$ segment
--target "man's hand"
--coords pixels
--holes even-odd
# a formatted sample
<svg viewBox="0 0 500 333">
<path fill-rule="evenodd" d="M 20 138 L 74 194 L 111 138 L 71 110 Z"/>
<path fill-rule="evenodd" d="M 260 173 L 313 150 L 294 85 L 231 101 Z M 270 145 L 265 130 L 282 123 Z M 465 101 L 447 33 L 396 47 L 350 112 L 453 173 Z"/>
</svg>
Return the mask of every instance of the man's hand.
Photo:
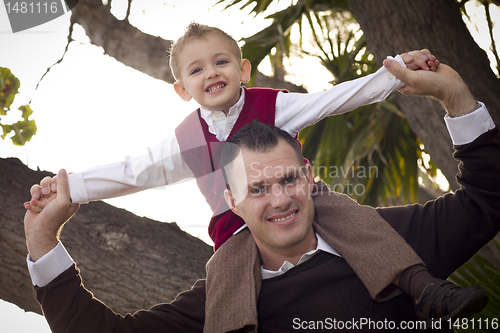
<svg viewBox="0 0 500 333">
<path fill-rule="evenodd" d="M 389 72 L 395 76 L 406 85 L 398 90 L 402 93 L 411 96 L 431 96 L 441 101 L 448 114 L 452 117 L 458 116 L 472 111 L 476 107 L 476 103 L 472 95 L 458 73 L 450 67 L 441 63 L 436 71 L 413 71 L 405 68 L 395 61 L 386 58 L 384 65 Z"/>
<path fill-rule="evenodd" d="M 60 230 L 63 224 L 77 211 L 79 206 L 71 203 L 67 174 L 65 170 L 61 169 L 58 174 L 57 187 L 57 192 L 45 198 L 44 209 L 39 212 L 35 212 L 27 210 L 24 220 L 28 249 L 32 260 L 36 261 L 51 250 L 57 245 Z M 25 203 L 25 206 L 30 203 Z"/>
</svg>

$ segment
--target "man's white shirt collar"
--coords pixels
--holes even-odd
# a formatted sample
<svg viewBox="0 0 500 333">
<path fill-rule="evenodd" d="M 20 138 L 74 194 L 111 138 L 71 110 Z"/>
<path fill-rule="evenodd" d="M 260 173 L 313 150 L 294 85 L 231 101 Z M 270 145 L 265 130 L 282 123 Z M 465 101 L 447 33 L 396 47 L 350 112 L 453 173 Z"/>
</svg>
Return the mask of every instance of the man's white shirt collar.
<svg viewBox="0 0 500 333">
<path fill-rule="evenodd" d="M 322 251 L 341 257 L 341 255 L 331 246 L 316 232 L 317 244 L 316 249 L 310 251 L 302 255 L 297 264 L 298 265 L 305 262 L 311 258 L 320 251 Z M 262 279 L 267 279 L 276 277 L 281 275 L 296 266 L 289 262 L 285 260 L 279 270 L 273 271 L 265 269 L 261 265 L 261 271 Z M 245 223 L 244 225 L 234 232 L 233 236 L 248 227 Z"/>
<path fill-rule="evenodd" d="M 334 249 L 316 232 L 317 244 L 316 249 L 310 251 L 302 255 L 297 264 L 298 265 L 294 265 L 288 261 L 285 260 L 279 270 L 273 271 L 265 269 L 261 265 L 261 271 L 262 279 L 267 279 L 276 277 L 281 275 L 285 273 L 289 270 L 305 262 L 321 251 L 322 251 L 341 257 L 339 253 Z"/>
</svg>

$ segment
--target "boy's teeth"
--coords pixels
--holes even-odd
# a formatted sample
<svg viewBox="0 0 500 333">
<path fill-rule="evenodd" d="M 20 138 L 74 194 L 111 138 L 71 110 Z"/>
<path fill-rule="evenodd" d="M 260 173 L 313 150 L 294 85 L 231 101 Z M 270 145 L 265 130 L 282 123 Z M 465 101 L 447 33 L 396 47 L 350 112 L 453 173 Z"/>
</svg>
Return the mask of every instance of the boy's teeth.
<svg viewBox="0 0 500 333">
<path fill-rule="evenodd" d="M 212 87 L 208 89 L 208 92 L 211 92 L 222 88 L 226 85 L 222 84 L 214 87 Z"/>
<path fill-rule="evenodd" d="M 283 221 L 295 215 L 297 213 L 295 212 L 285 217 L 277 219 L 273 219 L 272 222 L 278 222 Z"/>
</svg>

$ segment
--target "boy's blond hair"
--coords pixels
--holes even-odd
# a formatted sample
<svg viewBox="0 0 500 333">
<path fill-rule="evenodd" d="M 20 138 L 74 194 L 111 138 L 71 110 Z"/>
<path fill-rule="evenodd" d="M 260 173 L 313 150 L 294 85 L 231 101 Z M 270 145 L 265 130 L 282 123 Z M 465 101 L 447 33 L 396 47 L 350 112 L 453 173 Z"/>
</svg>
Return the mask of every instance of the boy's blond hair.
<svg viewBox="0 0 500 333">
<path fill-rule="evenodd" d="M 183 36 L 173 43 L 169 51 L 170 55 L 170 65 L 173 75 L 178 82 L 180 79 L 180 70 L 178 62 L 178 55 L 184 46 L 195 39 L 199 39 L 207 37 L 210 33 L 215 33 L 223 37 L 229 44 L 231 50 L 238 59 L 242 58 L 241 50 L 236 41 L 230 35 L 218 28 L 200 24 L 193 22 L 188 25 Z"/>
</svg>

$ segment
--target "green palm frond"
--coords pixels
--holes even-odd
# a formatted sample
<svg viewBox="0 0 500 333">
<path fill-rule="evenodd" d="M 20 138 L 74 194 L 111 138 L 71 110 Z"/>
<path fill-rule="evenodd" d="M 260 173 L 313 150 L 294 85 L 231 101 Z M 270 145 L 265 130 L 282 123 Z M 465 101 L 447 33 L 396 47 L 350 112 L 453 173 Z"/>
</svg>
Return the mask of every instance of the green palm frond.
<svg viewBox="0 0 500 333">
<path fill-rule="evenodd" d="M 488 305 L 479 313 L 469 318 L 464 322 L 452 322 L 460 324 L 453 328 L 459 332 L 498 332 L 500 328 L 500 269 L 479 254 L 476 254 L 471 261 L 466 264 L 451 275 L 449 279 L 461 287 L 466 288 L 475 285 L 480 285 L 487 291 L 489 298 Z M 500 245 L 497 240 L 493 240 L 499 252 L 500 254 Z M 467 323 L 467 328 L 462 324 Z"/>
<path fill-rule="evenodd" d="M 249 60 L 252 65 L 252 77 L 258 66 L 265 57 L 269 55 L 272 49 L 280 45 L 285 45 L 285 50 L 279 50 L 288 55 L 290 45 L 289 36 L 289 28 L 301 18 L 304 9 L 303 2 L 299 2 L 296 6 L 291 6 L 284 10 L 269 16 L 273 21 L 271 25 L 254 35 L 243 39 L 245 43 L 242 48 L 243 57 Z"/>
<path fill-rule="evenodd" d="M 268 7 L 273 1 L 274 0 L 249 0 L 241 6 L 240 9 L 243 9 L 247 7 L 253 3 L 255 3 L 255 4 L 251 11 L 257 15 L 265 11 Z M 236 5 L 241 3 L 243 1 L 241 0 L 221 0 L 216 3 L 216 5 L 222 3 L 227 3 L 225 9 Z"/>
<path fill-rule="evenodd" d="M 393 106 L 388 101 L 382 103 L 366 106 L 346 114 L 326 118 L 316 124 L 303 129 L 298 136 L 303 144 L 303 155 L 312 162 L 315 175 L 329 184 L 332 190 L 342 192 L 356 199 L 361 203 L 376 206 L 382 203 L 386 205 L 392 204 L 393 198 L 398 198 L 404 203 L 416 202 L 418 195 L 418 167 L 416 163 L 420 149 L 416 137 L 411 131 L 405 118 L 392 111 Z"/>
<path fill-rule="evenodd" d="M 313 10 L 317 11 L 338 10 L 347 10 L 349 6 L 348 5 L 347 0 L 300 0 L 296 2 L 298 3 L 304 4 Z M 241 4 L 240 10 L 254 4 L 254 7 L 251 9 L 251 13 L 258 15 L 266 11 L 273 0 L 248 0 L 242 4 L 242 0 L 219 0 L 215 5 L 225 3 L 226 5 L 225 9 L 236 5 Z"/>
<path fill-rule="evenodd" d="M 304 146 L 304 154 L 313 164 L 317 176 L 329 184 L 332 189 L 346 193 L 364 204 L 374 205 L 417 202 L 419 185 L 419 163 L 423 157 L 423 149 L 421 143 L 411 130 L 403 114 L 391 99 L 381 103 L 363 107 L 343 115 L 329 117 L 310 127 L 302 130 L 299 136 Z M 267 16 L 272 22 L 268 27 L 252 36 L 244 39 L 243 56 L 251 61 L 253 69 L 256 69 L 263 59 L 268 55 L 274 68 L 280 68 L 281 54 L 289 56 L 291 44 L 291 27 L 297 24 L 300 36 L 297 46 L 302 54 L 317 57 L 321 63 L 334 76 L 333 85 L 372 73 L 378 68 L 373 57 L 367 49 L 363 34 L 349 9 L 346 1 L 324 0 L 299 0 L 285 9 Z M 221 1 L 227 4 L 226 8 L 238 4 L 246 7 L 253 4 L 252 13 L 260 14 L 267 10 L 272 1 L 267 0 L 231 1 Z M 437 171 L 433 162 L 425 163 L 427 175 L 435 175 Z M 254 83 L 251 79 L 249 87 Z M 305 46 L 307 42 L 308 48 L 307 52 Z M 276 52 L 271 54 L 274 47 Z"/>
</svg>

